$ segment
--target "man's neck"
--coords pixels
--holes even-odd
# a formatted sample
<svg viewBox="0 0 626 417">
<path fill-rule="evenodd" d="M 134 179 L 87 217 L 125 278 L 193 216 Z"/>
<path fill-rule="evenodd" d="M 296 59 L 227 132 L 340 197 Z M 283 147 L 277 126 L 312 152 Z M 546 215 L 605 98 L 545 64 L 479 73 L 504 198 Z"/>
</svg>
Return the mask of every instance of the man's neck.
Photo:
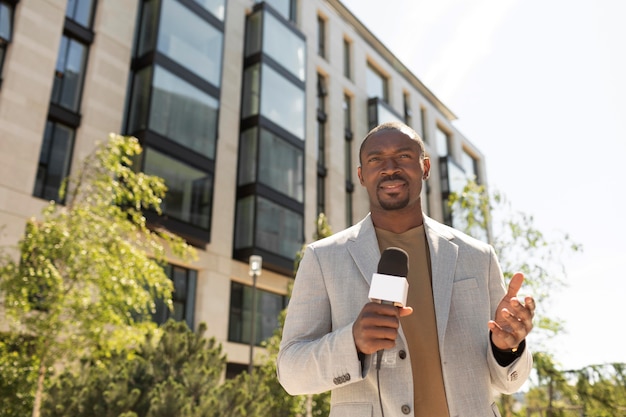
<svg viewBox="0 0 626 417">
<path fill-rule="evenodd" d="M 424 220 L 421 210 L 413 210 L 410 212 L 403 210 L 372 210 L 371 215 L 372 221 L 375 227 L 398 234 L 403 233 L 411 229 L 422 225 Z"/>
</svg>

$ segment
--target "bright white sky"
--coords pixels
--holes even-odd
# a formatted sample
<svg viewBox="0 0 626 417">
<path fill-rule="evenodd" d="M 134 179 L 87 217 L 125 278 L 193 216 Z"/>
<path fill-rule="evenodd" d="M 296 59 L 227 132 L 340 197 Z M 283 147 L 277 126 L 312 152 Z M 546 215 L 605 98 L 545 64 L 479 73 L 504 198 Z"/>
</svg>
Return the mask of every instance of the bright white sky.
<svg viewBox="0 0 626 417">
<path fill-rule="evenodd" d="M 626 172 L 626 0 L 384 0 L 341 0 L 423 83 L 457 115 L 456 127 L 486 156 L 489 185 L 506 194 L 514 209 L 534 216 L 536 228 L 549 236 L 564 232 L 583 245 L 583 252 L 567 259 L 568 288 L 551 296 L 551 305 L 540 307 L 565 320 L 567 332 L 554 339 L 549 348 L 562 369 L 578 369 L 591 364 L 626 362 L 626 297 L 626 260 L 624 195 Z"/>
</svg>

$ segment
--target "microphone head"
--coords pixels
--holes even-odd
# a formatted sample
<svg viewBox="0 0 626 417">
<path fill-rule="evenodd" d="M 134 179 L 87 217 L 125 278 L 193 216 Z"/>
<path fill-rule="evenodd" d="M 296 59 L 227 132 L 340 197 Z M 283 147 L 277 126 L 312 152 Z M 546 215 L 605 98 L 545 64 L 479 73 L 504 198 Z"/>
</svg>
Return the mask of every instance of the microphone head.
<svg viewBox="0 0 626 417">
<path fill-rule="evenodd" d="M 384 250 L 378 264 L 377 273 L 387 275 L 402 277 L 407 277 L 408 273 L 408 256 L 407 252 L 400 248 L 394 247 L 389 247 Z"/>
</svg>

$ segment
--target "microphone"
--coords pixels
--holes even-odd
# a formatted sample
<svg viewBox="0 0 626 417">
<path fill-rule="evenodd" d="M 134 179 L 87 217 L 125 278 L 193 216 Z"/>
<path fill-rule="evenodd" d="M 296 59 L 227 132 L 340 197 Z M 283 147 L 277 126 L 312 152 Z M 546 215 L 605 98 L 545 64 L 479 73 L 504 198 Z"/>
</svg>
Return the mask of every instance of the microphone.
<svg viewBox="0 0 626 417">
<path fill-rule="evenodd" d="M 378 265 L 377 273 L 373 274 L 368 297 L 371 301 L 386 304 L 392 304 L 397 307 L 405 307 L 408 293 L 408 281 L 405 279 L 408 274 L 408 254 L 403 249 L 395 247 L 389 247 L 382 252 Z M 377 372 L 380 368 L 383 353 L 383 349 L 377 351 L 376 366 Z"/>
<path fill-rule="evenodd" d="M 405 279 L 408 274 L 408 254 L 402 249 L 395 247 L 389 247 L 382 252 L 378 265 L 377 273 L 373 274 L 368 297 L 372 301 L 387 304 L 392 304 L 397 307 L 405 307 L 408 293 L 408 281 Z"/>
</svg>

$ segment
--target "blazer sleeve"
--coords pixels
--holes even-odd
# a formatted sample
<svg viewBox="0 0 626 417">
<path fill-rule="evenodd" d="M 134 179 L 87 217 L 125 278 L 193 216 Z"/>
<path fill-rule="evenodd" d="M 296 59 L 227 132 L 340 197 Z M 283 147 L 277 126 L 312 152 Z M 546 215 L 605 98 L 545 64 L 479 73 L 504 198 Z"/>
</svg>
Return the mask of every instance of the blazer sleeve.
<svg viewBox="0 0 626 417">
<path fill-rule="evenodd" d="M 277 358 L 277 375 L 280 382 L 287 392 L 293 395 L 310 394 L 325 392 L 340 385 L 352 383 L 363 379 L 361 367 L 352 333 L 353 318 L 334 328 L 331 306 L 331 300 L 325 284 L 325 279 L 318 255 L 313 247 L 309 246 L 306 250 L 298 269 L 287 311 L 279 352 Z M 333 294 L 334 297 L 343 297 L 343 294 Z M 346 300 L 350 294 L 345 294 Z"/>
<path fill-rule="evenodd" d="M 509 365 L 504 367 L 499 365 L 494 356 L 491 343 L 489 343 L 489 351 L 487 357 L 493 388 L 502 393 L 507 394 L 512 394 L 518 391 L 528 378 L 532 369 L 533 362 L 532 355 L 527 342 L 523 354 Z M 500 266 L 493 248 L 490 248 L 490 254 L 491 258 L 490 262 L 489 277 L 490 296 L 492 305 L 492 317 L 495 317 L 496 308 L 504 295 L 506 294 L 506 288 Z"/>
</svg>

